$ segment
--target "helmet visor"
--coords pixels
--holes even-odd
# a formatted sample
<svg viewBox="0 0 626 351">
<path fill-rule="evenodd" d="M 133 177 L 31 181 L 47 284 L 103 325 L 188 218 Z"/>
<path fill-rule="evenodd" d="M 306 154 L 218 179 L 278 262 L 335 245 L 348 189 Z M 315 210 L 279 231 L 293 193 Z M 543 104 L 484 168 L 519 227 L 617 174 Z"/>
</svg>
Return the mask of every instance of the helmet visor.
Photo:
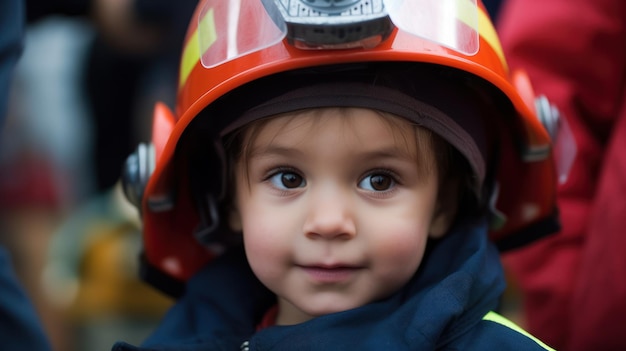
<svg viewBox="0 0 626 351">
<path fill-rule="evenodd" d="M 478 26 L 478 12 L 476 0 L 230 0 L 203 0 L 200 5 L 197 30 L 197 40 L 203 66 L 209 68 L 251 53 L 273 46 L 287 37 L 290 43 L 304 41 L 305 45 L 295 45 L 300 48 L 306 47 L 316 49 L 341 49 L 359 47 L 372 48 L 390 33 L 383 33 L 394 27 L 412 35 L 467 55 L 474 55 L 478 50 L 479 41 Z M 376 44 L 372 45 L 372 38 L 380 38 Z M 312 44 L 305 42 L 311 40 Z"/>
<path fill-rule="evenodd" d="M 467 55 L 473 55 L 477 53 L 479 44 L 478 19 L 478 9 L 475 0 L 383 0 L 392 21 L 399 29 L 406 32 Z"/>
</svg>

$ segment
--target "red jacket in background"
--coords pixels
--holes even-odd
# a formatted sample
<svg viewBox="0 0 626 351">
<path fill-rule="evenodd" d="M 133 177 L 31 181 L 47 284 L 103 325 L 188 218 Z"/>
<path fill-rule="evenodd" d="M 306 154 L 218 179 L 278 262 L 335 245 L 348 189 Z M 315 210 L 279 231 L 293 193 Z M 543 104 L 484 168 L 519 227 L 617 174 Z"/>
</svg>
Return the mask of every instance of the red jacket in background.
<svg viewBox="0 0 626 351">
<path fill-rule="evenodd" d="M 557 349 L 568 350 L 626 350 L 626 69 L 626 0 L 507 0 L 502 9 L 498 24 L 503 46 L 512 69 L 521 68 L 527 71 L 537 94 L 545 94 L 568 119 L 578 145 L 578 153 L 568 180 L 559 190 L 562 232 L 504 257 L 506 266 L 517 279 L 524 293 L 526 326 L 530 332 Z"/>
</svg>

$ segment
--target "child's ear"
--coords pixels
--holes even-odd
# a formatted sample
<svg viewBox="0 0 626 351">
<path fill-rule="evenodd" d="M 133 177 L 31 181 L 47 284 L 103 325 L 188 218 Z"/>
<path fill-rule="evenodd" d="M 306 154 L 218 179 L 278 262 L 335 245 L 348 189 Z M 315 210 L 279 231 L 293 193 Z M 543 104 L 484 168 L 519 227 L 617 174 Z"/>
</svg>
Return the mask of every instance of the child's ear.
<svg viewBox="0 0 626 351">
<path fill-rule="evenodd" d="M 446 181 L 440 188 L 435 212 L 432 219 L 429 234 L 430 237 L 436 239 L 443 237 L 447 232 L 455 219 L 458 209 L 458 194 L 459 181 Z"/>
<path fill-rule="evenodd" d="M 228 219 L 228 224 L 230 229 L 234 232 L 238 232 L 242 231 L 242 223 L 241 216 L 237 208 L 233 207 L 229 212 Z"/>
</svg>

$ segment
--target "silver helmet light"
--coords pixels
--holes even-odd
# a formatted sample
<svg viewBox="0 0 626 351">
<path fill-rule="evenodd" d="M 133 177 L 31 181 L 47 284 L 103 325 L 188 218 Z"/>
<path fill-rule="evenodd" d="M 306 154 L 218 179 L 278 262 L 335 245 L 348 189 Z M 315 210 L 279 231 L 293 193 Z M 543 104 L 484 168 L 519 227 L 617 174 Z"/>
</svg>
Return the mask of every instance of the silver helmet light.
<svg viewBox="0 0 626 351">
<path fill-rule="evenodd" d="M 302 49 L 332 49 L 367 48 L 375 47 L 387 38 L 392 31 L 394 26 L 386 10 L 383 0 L 262 0 L 269 13 L 279 13 L 287 27 L 287 40 L 296 47 Z"/>
</svg>

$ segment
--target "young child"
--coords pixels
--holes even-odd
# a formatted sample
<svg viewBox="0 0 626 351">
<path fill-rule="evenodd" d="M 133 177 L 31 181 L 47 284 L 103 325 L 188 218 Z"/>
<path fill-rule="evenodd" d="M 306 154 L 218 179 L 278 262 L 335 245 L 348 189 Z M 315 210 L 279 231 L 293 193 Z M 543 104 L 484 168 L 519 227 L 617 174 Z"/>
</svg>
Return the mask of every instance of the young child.
<svg viewBox="0 0 626 351">
<path fill-rule="evenodd" d="M 156 166 L 151 174 L 132 171 L 150 170 L 150 148 L 141 147 L 130 159 L 125 176 L 127 196 L 141 206 L 144 229 L 143 278 L 178 299 L 157 330 L 138 348 L 119 342 L 113 350 L 241 350 L 452 349 L 544 350 L 550 348 L 496 313 L 505 284 L 496 244 L 507 249 L 551 232 L 555 217 L 554 189 L 556 176 L 548 134 L 529 105 L 534 97 L 522 75 L 511 79 L 483 5 L 474 8 L 471 1 L 388 1 L 376 8 L 377 1 L 354 1 L 339 10 L 344 1 L 300 1 L 294 13 L 280 1 L 236 0 L 201 0 L 193 17 L 183 52 L 176 118 L 163 104 L 156 108 L 153 141 Z M 292 14 L 314 14 L 305 21 Z"/>
</svg>

